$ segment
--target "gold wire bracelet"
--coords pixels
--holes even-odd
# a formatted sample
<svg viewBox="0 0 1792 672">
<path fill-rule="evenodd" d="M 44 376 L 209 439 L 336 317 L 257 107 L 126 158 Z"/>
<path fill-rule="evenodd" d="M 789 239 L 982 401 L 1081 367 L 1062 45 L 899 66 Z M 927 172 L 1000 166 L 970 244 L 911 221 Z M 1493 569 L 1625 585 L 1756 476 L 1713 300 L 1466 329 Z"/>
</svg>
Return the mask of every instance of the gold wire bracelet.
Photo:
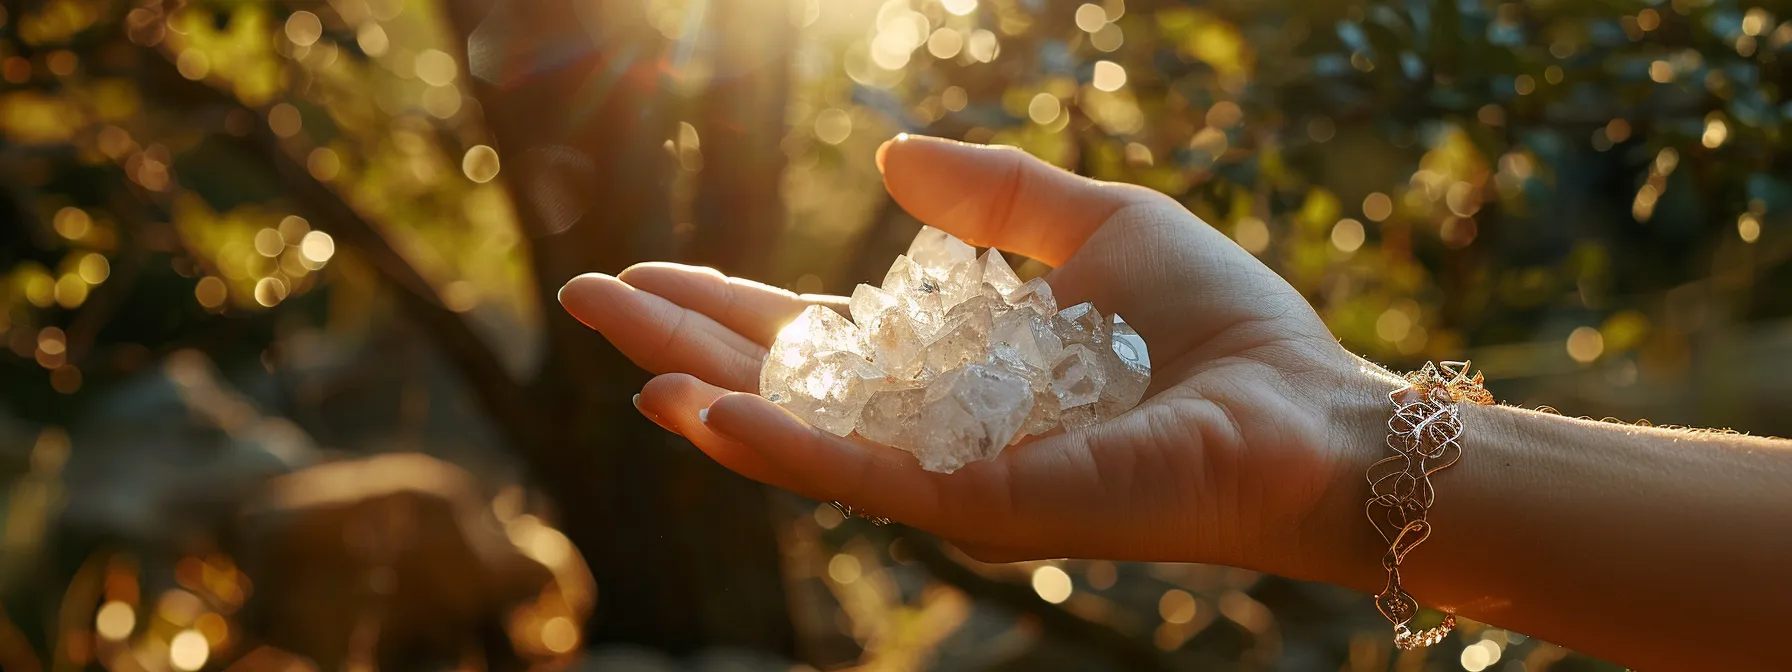
<svg viewBox="0 0 1792 672">
<path fill-rule="evenodd" d="M 1485 406 L 1494 403 L 1479 372 L 1469 375 L 1469 362 L 1444 361 L 1404 375 L 1406 386 L 1389 393 L 1394 409 L 1388 424 L 1387 446 L 1397 453 L 1373 463 L 1367 473 L 1372 495 L 1364 509 L 1369 520 L 1389 547 L 1381 562 L 1388 575 L 1387 585 L 1376 597 L 1377 610 L 1393 624 L 1396 645 L 1403 650 L 1436 644 L 1455 627 L 1455 615 L 1447 613 L 1439 626 L 1416 632 L 1408 626 L 1418 610 L 1417 601 L 1401 587 L 1399 568 L 1404 557 L 1429 537 L 1432 528 L 1426 517 L 1436 497 L 1429 477 L 1455 464 L 1462 457 L 1462 426 L 1457 409 L 1463 401 Z"/>
</svg>

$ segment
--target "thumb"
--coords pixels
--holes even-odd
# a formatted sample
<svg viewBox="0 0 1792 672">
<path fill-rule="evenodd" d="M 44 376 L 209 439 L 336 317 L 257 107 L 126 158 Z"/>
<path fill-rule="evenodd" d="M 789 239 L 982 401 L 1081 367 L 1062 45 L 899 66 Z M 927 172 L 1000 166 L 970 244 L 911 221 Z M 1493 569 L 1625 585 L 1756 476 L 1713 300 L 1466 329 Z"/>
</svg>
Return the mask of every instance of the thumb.
<svg viewBox="0 0 1792 672">
<path fill-rule="evenodd" d="M 1166 203 L 1167 198 L 1146 188 L 1096 181 L 1060 169 L 1013 147 L 975 145 L 931 137 L 902 134 L 880 146 L 876 157 L 888 192 L 906 211 L 924 222 L 974 244 L 1016 252 L 1056 267 L 1071 256 L 1093 232 L 1119 210 L 1135 203 Z"/>
</svg>

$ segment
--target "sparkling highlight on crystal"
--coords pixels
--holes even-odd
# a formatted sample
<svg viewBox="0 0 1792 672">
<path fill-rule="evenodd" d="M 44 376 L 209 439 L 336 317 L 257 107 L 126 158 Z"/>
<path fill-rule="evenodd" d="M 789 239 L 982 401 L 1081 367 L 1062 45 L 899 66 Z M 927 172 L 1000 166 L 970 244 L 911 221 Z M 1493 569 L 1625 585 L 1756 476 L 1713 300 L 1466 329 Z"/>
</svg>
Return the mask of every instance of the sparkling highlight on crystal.
<svg viewBox="0 0 1792 672">
<path fill-rule="evenodd" d="M 1003 449 L 1027 436 L 1091 425 L 1124 413 L 1139 404 L 1150 381 L 1150 361 L 1145 341 L 1118 315 L 1103 317 L 1089 302 L 1059 310 L 1051 286 L 1039 278 L 1022 283 L 1001 254 L 991 248 L 979 257 L 975 248 L 942 231 L 925 226 L 905 254 L 896 259 L 880 287 L 859 284 L 849 300 L 850 321 L 828 307 L 811 306 L 778 334 L 761 371 L 760 394 L 820 429 L 842 436 L 854 434 L 913 453 L 925 470 L 949 473 L 973 461 L 994 459 Z"/>
</svg>

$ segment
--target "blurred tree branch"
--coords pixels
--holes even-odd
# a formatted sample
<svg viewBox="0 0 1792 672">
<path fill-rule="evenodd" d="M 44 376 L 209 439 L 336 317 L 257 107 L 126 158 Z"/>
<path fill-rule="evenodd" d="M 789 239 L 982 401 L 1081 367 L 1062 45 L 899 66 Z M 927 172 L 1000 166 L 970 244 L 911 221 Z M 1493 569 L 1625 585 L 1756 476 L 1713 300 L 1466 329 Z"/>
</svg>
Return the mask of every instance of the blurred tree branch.
<svg viewBox="0 0 1792 672">
<path fill-rule="evenodd" d="M 296 207 L 306 212 L 317 227 L 337 237 L 358 253 L 376 272 L 409 316 L 431 333 L 442 352 L 468 379 L 469 388 L 493 414 L 493 420 L 514 436 L 530 436 L 542 426 L 523 388 L 507 371 L 502 362 L 461 316 L 443 304 L 433 286 L 399 253 L 373 223 L 365 219 L 333 189 L 312 177 L 306 167 L 290 154 L 268 124 L 264 112 L 247 107 L 230 94 L 202 82 L 190 81 L 180 75 L 173 62 L 156 48 L 141 48 L 146 91 L 157 91 L 201 109 L 210 108 L 248 112 L 256 119 L 241 145 L 269 165 Z"/>
<path fill-rule="evenodd" d="M 915 559 L 933 576 L 962 590 L 973 597 L 1037 619 L 1043 628 L 1109 656 L 1133 670 L 1173 670 L 1178 668 L 1171 659 L 1153 647 L 1150 642 L 1129 636 L 1100 623 L 1086 619 L 1040 598 L 1031 588 L 985 576 L 951 558 L 943 549 L 940 542 L 929 535 L 906 529 L 899 533 Z"/>
</svg>

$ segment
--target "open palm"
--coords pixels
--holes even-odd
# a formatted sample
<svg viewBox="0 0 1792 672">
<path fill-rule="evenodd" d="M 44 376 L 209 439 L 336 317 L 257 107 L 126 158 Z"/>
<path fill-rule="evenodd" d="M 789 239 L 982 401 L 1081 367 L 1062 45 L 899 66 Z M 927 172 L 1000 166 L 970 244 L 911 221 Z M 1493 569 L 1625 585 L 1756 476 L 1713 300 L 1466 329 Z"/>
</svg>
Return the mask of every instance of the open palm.
<svg viewBox="0 0 1792 672">
<path fill-rule="evenodd" d="M 836 500 L 941 535 L 978 558 L 995 561 L 1064 556 L 1217 562 L 1300 576 L 1313 574 L 1297 560 L 1330 531 L 1338 513 L 1354 510 L 1357 493 L 1338 487 L 1365 458 L 1350 454 L 1358 437 L 1333 436 L 1344 382 L 1367 366 L 1340 347 L 1303 297 L 1256 259 L 1166 196 L 1138 187 L 1092 181 L 1059 170 L 1015 150 L 906 136 L 881 147 L 878 160 L 891 195 L 916 218 L 971 242 L 1033 257 L 1055 268 L 1046 278 L 1063 306 L 1089 300 L 1104 313 L 1120 313 L 1146 338 L 1154 365 L 1152 387 L 1139 407 L 1107 422 L 1011 447 L 994 461 L 974 463 L 950 475 L 923 471 L 907 452 L 820 432 L 754 393 L 765 350 L 779 329 L 811 303 L 845 305 L 845 298 L 795 294 L 702 268 L 659 263 L 637 265 L 619 276 L 581 275 L 562 289 L 561 301 L 575 317 L 601 332 L 635 362 L 657 374 L 636 400 L 643 412 L 737 473 L 822 500 Z"/>
</svg>

